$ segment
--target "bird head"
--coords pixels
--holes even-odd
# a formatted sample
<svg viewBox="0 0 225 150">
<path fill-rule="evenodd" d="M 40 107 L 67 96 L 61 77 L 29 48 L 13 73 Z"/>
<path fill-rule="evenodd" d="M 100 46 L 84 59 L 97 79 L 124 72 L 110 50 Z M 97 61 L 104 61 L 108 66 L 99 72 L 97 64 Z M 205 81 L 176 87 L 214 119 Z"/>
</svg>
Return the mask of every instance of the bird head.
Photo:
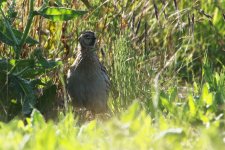
<svg viewBox="0 0 225 150">
<path fill-rule="evenodd" d="M 94 32 L 90 31 L 86 31 L 82 32 L 78 39 L 82 49 L 93 49 L 95 48 L 96 40 L 96 36 Z"/>
</svg>

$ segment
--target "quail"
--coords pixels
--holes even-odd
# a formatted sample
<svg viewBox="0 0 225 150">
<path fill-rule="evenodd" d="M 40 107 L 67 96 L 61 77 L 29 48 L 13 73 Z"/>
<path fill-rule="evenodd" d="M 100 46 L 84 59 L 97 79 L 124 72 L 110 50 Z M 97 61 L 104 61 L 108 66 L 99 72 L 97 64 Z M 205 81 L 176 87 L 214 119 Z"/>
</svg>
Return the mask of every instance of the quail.
<svg viewBox="0 0 225 150">
<path fill-rule="evenodd" d="M 70 97 L 72 101 L 72 106 L 80 108 L 85 108 L 95 114 L 107 112 L 108 108 L 107 104 L 109 89 L 110 81 L 105 68 L 101 63 L 96 53 L 96 36 L 94 32 L 90 31 L 86 31 L 81 33 L 78 40 L 79 40 L 80 47 L 78 50 L 76 58 L 74 62 L 68 72 L 67 77 L 67 90 Z"/>
</svg>

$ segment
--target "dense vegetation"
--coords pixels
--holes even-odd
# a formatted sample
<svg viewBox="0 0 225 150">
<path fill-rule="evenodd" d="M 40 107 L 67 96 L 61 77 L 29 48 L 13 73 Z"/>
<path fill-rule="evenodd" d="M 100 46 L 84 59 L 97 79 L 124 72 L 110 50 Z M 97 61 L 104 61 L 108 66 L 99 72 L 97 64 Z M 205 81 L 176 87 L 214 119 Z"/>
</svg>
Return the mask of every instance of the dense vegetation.
<svg viewBox="0 0 225 150">
<path fill-rule="evenodd" d="M 147 149 L 224 149 L 225 145 L 225 104 L 225 5 L 225 1 L 201 0 L 190 1 L 180 0 L 154 0 L 150 1 L 142 0 L 96 0 L 92 1 L 84 0 L 79 1 L 73 0 L 62 1 L 58 0 L 26 0 L 22 1 L 16 0 L 1 0 L 0 19 L 0 149 Z M 77 46 L 77 39 L 82 30 L 94 30 L 98 36 L 99 56 L 107 69 L 111 80 L 111 90 L 109 104 L 112 116 L 102 114 L 91 120 L 85 119 L 85 115 L 73 113 L 65 88 L 65 76 L 68 69 L 75 59 Z"/>
</svg>

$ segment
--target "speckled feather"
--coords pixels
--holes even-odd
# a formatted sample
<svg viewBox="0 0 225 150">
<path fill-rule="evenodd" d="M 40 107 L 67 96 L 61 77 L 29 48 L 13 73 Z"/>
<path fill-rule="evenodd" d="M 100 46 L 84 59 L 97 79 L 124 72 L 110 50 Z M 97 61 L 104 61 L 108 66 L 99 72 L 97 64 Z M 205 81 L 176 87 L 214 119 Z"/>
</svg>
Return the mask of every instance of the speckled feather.
<svg viewBox="0 0 225 150">
<path fill-rule="evenodd" d="M 81 108 L 82 107 L 84 107 L 93 112 L 96 113 L 106 112 L 108 107 L 107 108 L 107 104 L 110 82 L 109 77 L 108 77 L 106 69 L 100 62 L 94 49 L 86 48 L 81 46 L 81 50 L 78 51 L 77 57 L 75 61 L 68 72 L 67 79 L 67 87 L 68 93 L 71 98 L 73 106 Z"/>
</svg>

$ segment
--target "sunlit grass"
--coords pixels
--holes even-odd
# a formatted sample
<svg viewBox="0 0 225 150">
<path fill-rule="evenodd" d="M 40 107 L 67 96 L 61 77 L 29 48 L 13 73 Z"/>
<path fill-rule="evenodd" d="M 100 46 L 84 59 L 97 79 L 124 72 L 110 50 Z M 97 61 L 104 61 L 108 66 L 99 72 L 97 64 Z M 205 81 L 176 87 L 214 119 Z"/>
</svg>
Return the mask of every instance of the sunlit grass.
<svg viewBox="0 0 225 150">
<path fill-rule="evenodd" d="M 32 118 L 27 120 L 26 126 L 23 121 L 16 119 L 7 124 L 3 123 L 0 124 L 0 149 L 77 149 L 144 149 L 182 149 L 221 149 L 225 146 L 224 139 L 224 135 L 221 131 L 221 125 L 223 120 L 219 119 L 209 123 L 208 125 L 198 124 L 194 125 L 187 121 L 183 121 L 178 118 L 172 117 L 163 113 L 159 113 L 157 118 L 151 118 L 141 106 L 135 101 L 129 108 L 128 110 L 122 113 L 117 117 L 113 117 L 107 120 L 103 121 L 97 118 L 96 119 L 78 126 L 77 119 L 74 119 L 74 114 L 68 112 L 65 116 L 61 115 L 60 120 L 57 122 L 50 121 L 46 122 L 40 113 L 35 110 L 32 115 Z"/>
</svg>

